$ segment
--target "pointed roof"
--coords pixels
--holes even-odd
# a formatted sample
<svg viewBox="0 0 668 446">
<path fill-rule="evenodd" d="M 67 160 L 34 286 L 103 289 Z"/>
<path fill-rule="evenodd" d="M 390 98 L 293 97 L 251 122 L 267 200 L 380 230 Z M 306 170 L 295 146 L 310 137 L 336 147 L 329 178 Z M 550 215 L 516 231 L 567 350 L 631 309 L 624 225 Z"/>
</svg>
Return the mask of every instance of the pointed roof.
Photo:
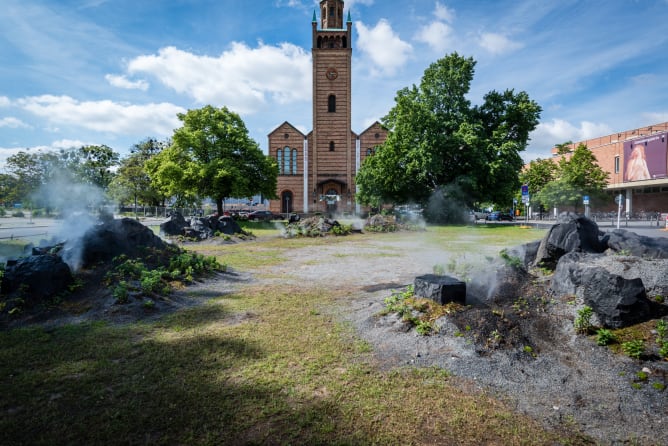
<svg viewBox="0 0 668 446">
<path fill-rule="evenodd" d="M 315 23 L 317 23 L 316 12 L 314 8 L 312 22 Z"/>
<path fill-rule="evenodd" d="M 348 10 L 347 19 L 347 23 L 352 23 L 352 21 L 350 13 L 350 9 Z"/>
</svg>

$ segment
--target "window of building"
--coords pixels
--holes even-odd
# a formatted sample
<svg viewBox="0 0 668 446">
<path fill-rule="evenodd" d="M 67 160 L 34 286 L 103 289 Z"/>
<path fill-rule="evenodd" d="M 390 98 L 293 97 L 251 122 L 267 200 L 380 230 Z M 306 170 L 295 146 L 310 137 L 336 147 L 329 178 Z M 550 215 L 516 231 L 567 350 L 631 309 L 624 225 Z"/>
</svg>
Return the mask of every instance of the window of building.
<svg viewBox="0 0 668 446">
<path fill-rule="evenodd" d="M 373 150 L 370 148 L 369 147 L 366 151 L 366 155 L 369 156 L 371 156 L 373 154 Z"/>
<path fill-rule="evenodd" d="M 336 111 L 336 96 L 334 95 L 329 95 L 328 100 L 328 112 L 333 113 Z"/>
<path fill-rule="evenodd" d="M 295 175 L 297 174 L 297 165 L 298 153 L 297 149 L 293 149 L 292 152 L 292 174 Z"/>
<path fill-rule="evenodd" d="M 615 156 L 614 161 L 614 173 L 619 173 L 620 171 L 620 156 Z"/>
<path fill-rule="evenodd" d="M 277 157 L 276 155 L 277 162 L 279 169 L 279 174 L 283 174 L 283 153 L 282 149 L 278 149 L 277 152 Z"/>
<path fill-rule="evenodd" d="M 290 156 L 291 152 L 290 148 L 286 146 L 284 149 L 283 162 L 283 166 L 282 173 L 286 175 L 290 174 L 291 158 Z"/>
<path fill-rule="evenodd" d="M 334 141 L 330 141 L 329 146 L 329 151 L 335 151 L 335 145 Z"/>
</svg>

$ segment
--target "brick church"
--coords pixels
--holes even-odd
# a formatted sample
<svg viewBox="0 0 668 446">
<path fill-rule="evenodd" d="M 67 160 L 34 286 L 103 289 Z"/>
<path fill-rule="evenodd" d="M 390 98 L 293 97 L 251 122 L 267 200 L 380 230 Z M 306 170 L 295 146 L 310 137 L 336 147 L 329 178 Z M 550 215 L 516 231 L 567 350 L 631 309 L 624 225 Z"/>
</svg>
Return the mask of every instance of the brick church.
<svg viewBox="0 0 668 446">
<path fill-rule="evenodd" d="M 385 141 L 387 134 L 378 121 L 359 134 L 351 130 L 351 72 L 352 50 L 352 24 L 349 11 L 344 27 L 344 0 L 321 0 L 320 5 L 320 27 L 314 11 L 312 25 L 312 108 L 313 128 L 305 135 L 287 121 L 280 125 L 268 135 L 269 155 L 275 158 L 279 167 L 277 186 L 278 200 L 270 200 L 270 210 L 277 213 L 306 213 L 351 214 L 360 212 L 360 206 L 355 200 L 355 175 L 365 157 L 373 154 L 376 147 Z"/>
</svg>

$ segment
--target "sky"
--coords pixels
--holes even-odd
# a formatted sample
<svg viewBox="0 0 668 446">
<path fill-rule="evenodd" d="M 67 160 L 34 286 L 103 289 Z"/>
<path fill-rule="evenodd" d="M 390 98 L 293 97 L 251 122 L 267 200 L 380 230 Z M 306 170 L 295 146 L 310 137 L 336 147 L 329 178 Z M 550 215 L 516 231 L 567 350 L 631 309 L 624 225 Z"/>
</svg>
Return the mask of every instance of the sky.
<svg viewBox="0 0 668 446">
<path fill-rule="evenodd" d="M 125 157 L 133 145 L 149 138 L 168 139 L 181 124 L 176 114 L 208 105 L 226 107 L 242 116 L 251 137 L 267 152 L 267 135 L 286 120 L 305 133 L 311 130 L 311 21 L 319 2 L 315 0 L 2 0 L 0 15 L 0 169 L 7 157 L 20 151 L 45 151 L 104 144 Z M 549 157 L 552 146 L 668 121 L 668 0 L 347 0 L 344 9 L 353 21 L 352 129 L 358 133 L 390 112 L 397 90 L 418 84 L 427 66 L 453 51 L 477 61 L 468 100 L 479 105 L 488 91 L 523 90 L 543 108 L 540 121 L 523 156 L 525 161 Z"/>
</svg>

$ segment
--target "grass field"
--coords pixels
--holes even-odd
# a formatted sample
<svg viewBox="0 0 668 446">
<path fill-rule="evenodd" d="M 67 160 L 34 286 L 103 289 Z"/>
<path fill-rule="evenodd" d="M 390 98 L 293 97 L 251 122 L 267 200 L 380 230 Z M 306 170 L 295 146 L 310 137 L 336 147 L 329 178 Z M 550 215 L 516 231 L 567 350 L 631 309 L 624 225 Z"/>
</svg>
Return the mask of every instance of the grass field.
<svg viewBox="0 0 668 446">
<path fill-rule="evenodd" d="M 26 328 L 0 332 L 0 444 L 14 445 L 133 444 L 360 444 L 404 445 L 419 444 L 471 445 L 590 444 L 578 435 L 545 431 L 538 423 L 516 413 L 496 399 L 439 369 L 400 368 L 382 371 L 375 366 L 372 347 L 359 339 L 351 328 L 331 317 L 334 299 L 325 292 L 300 288 L 279 290 L 260 285 L 248 285 L 237 294 L 221 296 L 204 305 L 168 315 L 154 322 L 114 325 L 107 323 L 86 323 L 49 329 Z M 202 246 L 202 252 L 219 256 L 238 269 L 267 268 L 283 260 L 293 247 L 306 243 L 363 243 L 365 238 L 282 239 L 265 233 L 266 240 L 236 245 Z M 427 233 L 436 242 L 453 238 L 454 230 L 461 239 L 503 247 L 541 237 L 516 228 L 431 228 Z M 473 249 L 463 243 L 455 249 Z"/>
</svg>

